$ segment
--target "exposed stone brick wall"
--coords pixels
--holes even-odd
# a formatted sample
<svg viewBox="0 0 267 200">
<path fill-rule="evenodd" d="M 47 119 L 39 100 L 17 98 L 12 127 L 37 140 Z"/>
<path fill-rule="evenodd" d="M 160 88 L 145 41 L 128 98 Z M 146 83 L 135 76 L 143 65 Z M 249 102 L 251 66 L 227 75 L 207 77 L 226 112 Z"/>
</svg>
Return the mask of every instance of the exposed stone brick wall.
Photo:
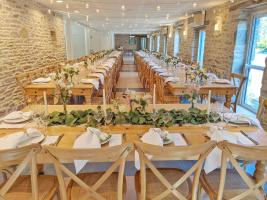
<svg viewBox="0 0 267 200">
<path fill-rule="evenodd" d="M 66 57 L 64 37 L 64 26 L 62 18 L 58 16 L 49 15 L 46 8 L 45 8 L 33 0 L 1 0 L 0 3 L 0 56 L 0 114 L 6 111 L 6 109 L 10 109 L 15 105 L 21 105 L 23 102 L 23 96 L 21 88 L 18 85 L 15 78 L 15 74 L 55 64 L 55 63 L 64 61 Z"/>
<path fill-rule="evenodd" d="M 130 45 L 129 42 L 129 36 L 131 35 L 123 34 L 125 35 L 121 34 L 115 34 L 115 47 L 116 49 L 120 47 L 122 47 L 127 50 L 137 50 L 138 48 L 138 41 L 136 41 L 136 44 Z"/>
</svg>

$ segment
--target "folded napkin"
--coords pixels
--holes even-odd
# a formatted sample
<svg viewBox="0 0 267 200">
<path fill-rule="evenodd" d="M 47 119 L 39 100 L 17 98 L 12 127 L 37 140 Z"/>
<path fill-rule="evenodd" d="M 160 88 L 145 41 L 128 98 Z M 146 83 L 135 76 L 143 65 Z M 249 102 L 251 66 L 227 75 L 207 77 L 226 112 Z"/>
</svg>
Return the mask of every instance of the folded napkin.
<svg viewBox="0 0 267 200">
<path fill-rule="evenodd" d="M 154 66 L 150 67 L 153 69 L 161 69 L 161 66 L 156 65 Z"/>
<path fill-rule="evenodd" d="M 156 68 L 155 71 L 159 73 L 167 72 L 167 70 L 162 68 Z"/>
<path fill-rule="evenodd" d="M 31 128 L 30 128 L 25 131 L 27 132 L 18 132 L 11 134 L 5 136 L 0 138 L 0 149 L 10 149 L 15 148 L 28 141 L 29 140 L 42 136 L 42 132 L 41 134 L 37 129 Z"/>
<path fill-rule="evenodd" d="M 42 143 L 41 145 L 43 146 L 48 145 L 53 145 L 57 143 L 59 139 L 60 136 L 46 136 L 46 137 Z"/>
<path fill-rule="evenodd" d="M 99 88 L 99 81 L 95 79 L 81 79 L 81 83 L 88 84 L 92 84 L 95 88 L 97 91 Z"/>
<path fill-rule="evenodd" d="M 104 84 L 104 75 L 101 73 L 92 73 L 88 75 L 93 76 L 94 76 L 99 78 L 101 82 L 101 84 Z"/>
<path fill-rule="evenodd" d="M 46 78 L 42 77 L 40 78 L 38 78 L 32 81 L 32 83 L 38 84 L 39 83 L 47 83 L 51 81 L 51 78 L 49 77 Z"/>
<path fill-rule="evenodd" d="M 249 116 L 243 114 L 233 113 L 224 113 L 222 117 L 226 120 L 228 120 L 230 122 L 238 124 L 246 124 L 255 126 L 260 127 L 260 122 L 256 119 L 252 118 Z"/>
<path fill-rule="evenodd" d="M 234 144 L 247 145 L 254 145 L 252 141 L 251 141 L 242 134 L 239 132 L 235 132 L 223 131 L 219 131 L 217 128 L 213 127 L 212 133 L 209 133 L 210 139 L 219 142 L 225 140 L 229 142 Z M 207 174 L 213 171 L 221 166 L 221 159 L 222 153 L 220 149 L 216 147 L 216 148 L 212 150 L 212 151 L 207 157 L 205 162 L 204 169 Z"/>
<path fill-rule="evenodd" d="M 75 141 L 73 147 L 75 149 L 86 149 L 101 148 L 100 140 L 96 134 L 92 134 L 87 132 L 78 137 Z M 74 164 L 75 167 L 76 173 L 79 173 L 87 163 L 89 161 L 85 160 L 76 160 L 75 159 Z"/>
<path fill-rule="evenodd" d="M 213 81 L 218 79 L 217 75 L 213 73 L 206 73 L 206 75 L 207 75 L 209 79 Z"/>
<path fill-rule="evenodd" d="M 226 79 L 217 79 L 213 80 L 214 83 L 223 84 L 231 84 L 231 81 L 230 81 Z"/>
<path fill-rule="evenodd" d="M 108 134 L 103 132 L 98 129 L 92 127 L 88 127 L 87 130 L 88 133 L 94 134 L 101 140 L 105 140 L 108 136 Z"/>
<path fill-rule="evenodd" d="M 176 82 L 180 80 L 178 77 L 169 77 L 165 79 L 165 83 L 172 82 Z"/>
<path fill-rule="evenodd" d="M 105 77 L 107 75 L 106 70 L 108 69 L 102 69 L 104 68 L 100 69 L 102 68 L 98 69 L 98 68 L 93 71 L 96 73 L 100 73 L 104 75 Z"/>
<path fill-rule="evenodd" d="M 167 77 L 172 77 L 173 75 L 173 74 L 165 72 L 161 73 L 159 73 L 160 76 Z"/>
</svg>

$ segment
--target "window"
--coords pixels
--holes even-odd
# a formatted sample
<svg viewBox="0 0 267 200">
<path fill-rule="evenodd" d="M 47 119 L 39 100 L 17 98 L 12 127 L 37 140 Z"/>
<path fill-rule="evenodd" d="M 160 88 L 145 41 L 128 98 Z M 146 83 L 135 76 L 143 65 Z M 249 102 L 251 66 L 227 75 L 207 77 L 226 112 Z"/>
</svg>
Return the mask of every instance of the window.
<svg viewBox="0 0 267 200">
<path fill-rule="evenodd" d="M 159 52 L 160 48 L 160 35 L 157 35 L 157 52 Z"/>
<path fill-rule="evenodd" d="M 260 92 L 262 84 L 263 71 L 265 67 L 265 59 L 267 56 L 267 14 L 263 15 L 254 17 L 253 22 L 252 30 L 251 31 L 249 52 L 246 69 L 246 73 L 248 78 L 244 94 L 242 105 L 255 112 L 257 111 L 259 104 L 259 100 Z"/>
<path fill-rule="evenodd" d="M 177 30 L 175 31 L 174 42 L 174 56 L 177 56 L 179 52 L 180 40 L 179 31 Z"/>
<path fill-rule="evenodd" d="M 135 45 L 136 44 L 136 40 L 135 36 L 131 36 L 130 34 L 129 39 L 129 45 Z"/>
<path fill-rule="evenodd" d="M 197 61 L 200 67 L 201 67 L 202 69 L 204 60 L 205 44 L 206 32 L 202 30 L 200 30 L 199 35 L 198 53 Z"/>
<path fill-rule="evenodd" d="M 167 36 L 164 36 L 163 39 L 163 54 L 166 55 L 167 55 Z"/>
<path fill-rule="evenodd" d="M 143 49 L 141 50 L 146 49 L 146 38 L 142 37 L 141 40 L 141 49 Z"/>
</svg>

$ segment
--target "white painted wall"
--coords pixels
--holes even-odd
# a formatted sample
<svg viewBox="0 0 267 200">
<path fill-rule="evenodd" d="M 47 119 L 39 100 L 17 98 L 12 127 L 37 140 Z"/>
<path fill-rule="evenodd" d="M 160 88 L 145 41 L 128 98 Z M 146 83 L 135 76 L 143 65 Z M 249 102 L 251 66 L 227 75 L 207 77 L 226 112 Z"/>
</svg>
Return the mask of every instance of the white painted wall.
<svg viewBox="0 0 267 200">
<path fill-rule="evenodd" d="M 98 30 L 93 29 L 83 25 L 79 24 L 76 22 L 69 19 L 65 19 L 65 38 L 66 48 L 67 58 L 69 59 L 73 59 L 81 57 L 89 54 L 93 52 L 105 49 L 110 49 L 114 48 L 114 34 L 115 33 Z"/>
</svg>

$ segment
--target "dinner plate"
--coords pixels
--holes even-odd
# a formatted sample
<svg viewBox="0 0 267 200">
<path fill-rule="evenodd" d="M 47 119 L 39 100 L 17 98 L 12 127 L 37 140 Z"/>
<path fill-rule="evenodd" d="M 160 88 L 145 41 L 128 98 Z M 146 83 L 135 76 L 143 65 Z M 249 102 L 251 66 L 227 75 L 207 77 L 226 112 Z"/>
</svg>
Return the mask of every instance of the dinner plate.
<svg viewBox="0 0 267 200">
<path fill-rule="evenodd" d="M 22 116 L 21 118 L 15 119 L 6 119 L 2 120 L 6 123 L 11 124 L 16 124 L 25 122 L 31 119 L 31 116 Z"/>
<path fill-rule="evenodd" d="M 107 143 L 111 140 L 112 136 L 112 135 L 109 134 L 105 140 L 101 140 L 100 138 L 100 144 L 103 145 Z"/>
<path fill-rule="evenodd" d="M 36 144 L 42 142 L 45 138 L 45 136 L 44 135 L 40 135 L 40 136 L 32 138 L 29 139 L 23 142 L 18 144 L 18 147 L 27 146 L 27 145 Z"/>
</svg>

